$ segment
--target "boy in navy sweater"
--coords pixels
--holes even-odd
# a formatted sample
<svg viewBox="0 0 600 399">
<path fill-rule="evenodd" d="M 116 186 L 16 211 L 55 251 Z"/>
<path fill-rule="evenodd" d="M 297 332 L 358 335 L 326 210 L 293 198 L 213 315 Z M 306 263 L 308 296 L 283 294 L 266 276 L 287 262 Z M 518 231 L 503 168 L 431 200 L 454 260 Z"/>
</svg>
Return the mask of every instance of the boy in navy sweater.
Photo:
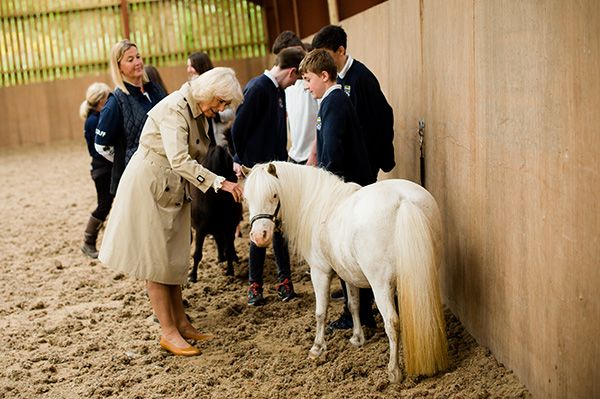
<svg viewBox="0 0 600 399">
<path fill-rule="evenodd" d="M 277 56 L 275 65 L 261 75 L 252 79 L 244 88 L 244 101 L 238 108 L 231 132 L 235 152 L 234 165 L 237 174 L 241 176 L 241 165 L 251 168 L 257 163 L 287 160 L 287 138 L 285 89 L 295 83 L 298 77 L 298 67 L 305 54 L 304 50 L 297 48 L 288 48 L 281 51 Z M 275 232 L 273 239 L 273 251 L 277 262 L 279 284 L 277 289 L 280 300 L 287 301 L 296 296 L 291 280 L 290 261 L 287 242 L 280 232 Z M 266 252 L 266 248 L 260 248 L 250 243 L 248 305 L 257 306 L 264 305 L 263 288 L 263 270 Z"/>
<path fill-rule="evenodd" d="M 375 76 L 365 65 L 354 59 L 346 52 L 347 44 L 347 35 L 341 26 L 329 25 L 322 28 L 314 37 L 312 41 L 313 48 L 317 49 L 321 48 L 326 50 L 331 54 L 335 61 L 337 69 L 337 82 L 342 86 L 342 90 L 349 96 L 356 110 L 361 126 L 364 131 L 373 175 L 376 180 L 379 169 L 385 172 L 391 171 L 395 165 L 395 161 L 393 141 L 394 134 L 393 127 L 393 111 L 386 99 Z"/>
<path fill-rule="evenodd" d="M 347 182 L 353 182 L 363 186 L 376 182 L 372 176 L 364 134 L 360 126 L 357 114 L 348 96 L 341 90 L 341 86 L 335 82 L 337 72 L 334 60 L 328 52 L 322 49 L 311 51 L 300 64 L 300 71 L 305 82 L 305 87 L 314 98 L 321 100 L 317 121 L 316 143 L 317 147 L 317 162 L 318 166 L 335 174 Z"/>
<path fill-rule="evenodd" d="M 357 114 L 349 98 L 341 89 L 341 85 L 336 84 L 336 66 L 333 58 L 325 49 L 317 49 L 310 52 L 300 65 L 300 70 L 305 81 L 305 86 L 315 98 L 321 99 L 317 122 L 316 149 L 318 166 L 323 168 L 337 175 L 347 182 L 353 182 L 364 186 L 375 182 L 377 177 L 372 174 L 373 169 L 369 161 L 369 157 L 364 130 L 360 126 Z M 372 294 L 369 289 L 360 289 L 360 314 L 361 324 L 371 327 L 376 326 L 371 309 Z M 328 331 L 351 328 L 352 320 L 348 307 L 345 283 L 342 282 L 345 299 L 344 311 L 341 317 L 328 326 Z"/>
</svg>

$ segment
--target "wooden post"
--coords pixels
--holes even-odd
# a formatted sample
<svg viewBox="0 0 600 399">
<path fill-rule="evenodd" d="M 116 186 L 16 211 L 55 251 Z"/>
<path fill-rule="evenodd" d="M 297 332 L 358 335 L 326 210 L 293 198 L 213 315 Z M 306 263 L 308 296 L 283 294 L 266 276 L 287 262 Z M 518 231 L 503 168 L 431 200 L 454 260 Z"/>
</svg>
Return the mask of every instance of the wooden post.
<svg viewBox="0 0 600 399">
<path fill-rule="evenodd" d="M 331 24 L 335 25 L 339 23 L 339 16 L 338 9 L 337 0 L 328 0 L 328 7 L 330 24 Z"/>
<path fill-rule="evenodd" d="M 126 0 L 121 0 L 120 5 L 123 30 L 123 38 L 128 39 L 130 38 L 129 14 L 128 7 L 128 1 Z"/>
<path fill-rule="evenodd" d="M 281 31 L 280 23 L 278 6 L 278 2 L 277 0 L 273 0 L 272 3 L 275 22 L 275 35 L 272 37 L 276 37 Z"/>
<path fill-rule="evenodd" d="M 293 9 L 295 28 L 295 32 L 298 37 L 302 37 L 302 33 L 300 31 L 300 27 L 298 14 L 297 1 L 295 0 L 293 0 Z"/>
</svg>

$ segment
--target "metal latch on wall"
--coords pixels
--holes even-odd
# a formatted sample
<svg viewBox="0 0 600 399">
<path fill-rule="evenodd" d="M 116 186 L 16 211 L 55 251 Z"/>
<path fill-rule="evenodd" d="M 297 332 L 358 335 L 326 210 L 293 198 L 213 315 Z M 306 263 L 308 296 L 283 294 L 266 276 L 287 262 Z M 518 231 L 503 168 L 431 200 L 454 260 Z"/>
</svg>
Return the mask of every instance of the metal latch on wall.
<svg viewBox="0 0 600 399">
<path fill-rule="evenodd" d="M 425 170 L 424 147 L 424 141 L 425 123 L 422 118 L 418 123 L 419 148 L 420 152 L 420 182 L 423 187 L 425 187 Z"/>
</svg>

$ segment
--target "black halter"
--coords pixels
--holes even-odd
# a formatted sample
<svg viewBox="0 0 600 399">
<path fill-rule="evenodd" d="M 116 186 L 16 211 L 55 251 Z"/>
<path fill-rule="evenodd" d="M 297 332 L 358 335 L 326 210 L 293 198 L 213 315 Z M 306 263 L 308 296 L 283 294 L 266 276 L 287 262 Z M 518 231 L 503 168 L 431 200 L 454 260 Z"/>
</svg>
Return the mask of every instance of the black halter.
<svg viewBox="0 0 600 399">
<path fill-rule="evenodd" d="M 273 214 L 265 214 L 267 213 L 262 214 L 258 214 L 251 218 L 250 222 L 250 226 L 252 226 L 255 221 L 261 219 L 268 219 L 272 221 L 278 227 L 278 223 L 277 216 L 279 212 L 280 208 L 280 201 L 278 201 L 276 208 Z"/>
</svg>

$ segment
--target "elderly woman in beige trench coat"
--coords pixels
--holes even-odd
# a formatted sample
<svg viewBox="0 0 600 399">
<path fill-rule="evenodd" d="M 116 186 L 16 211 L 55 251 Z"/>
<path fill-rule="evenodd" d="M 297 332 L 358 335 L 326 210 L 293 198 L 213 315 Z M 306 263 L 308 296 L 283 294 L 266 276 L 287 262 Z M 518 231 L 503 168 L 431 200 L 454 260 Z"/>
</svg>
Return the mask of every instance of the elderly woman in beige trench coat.
<svg viewBox="0 0 600 399">
<path fill-rule="evenodd" d="M 206 153 L 209 143 L 207 119 L 222 111 L 229 105 L 237 106 L 243 98 L 239 83 L 232 69 L 220 67 L 211 70 L 184 85 L 157 104 L 149 113 L 140 137 L 139 147 L 125 170 L 118 188 L 98 259 L 107 265 L 130 276 L 146 280 L 151 305 L 160 323 L 162 336 L 159 345 L 173 354 L 190 356 L 199 354 L 200 350 L 190 344 L 184 339 L 199 340 L 211 339 L 210 335 L 199 333 L 188 321 L 184 311 L 180 285 L 185 282 L 189 263 L 191 210 L 190 206 L 189 185 L 192 184 L 204 192 L 210 189 L 221 190 L 231 193 L 236 201 L 241 201 L 242 191 L 240 186 L 214 174 L 199 163 Z"/>
</svg>

